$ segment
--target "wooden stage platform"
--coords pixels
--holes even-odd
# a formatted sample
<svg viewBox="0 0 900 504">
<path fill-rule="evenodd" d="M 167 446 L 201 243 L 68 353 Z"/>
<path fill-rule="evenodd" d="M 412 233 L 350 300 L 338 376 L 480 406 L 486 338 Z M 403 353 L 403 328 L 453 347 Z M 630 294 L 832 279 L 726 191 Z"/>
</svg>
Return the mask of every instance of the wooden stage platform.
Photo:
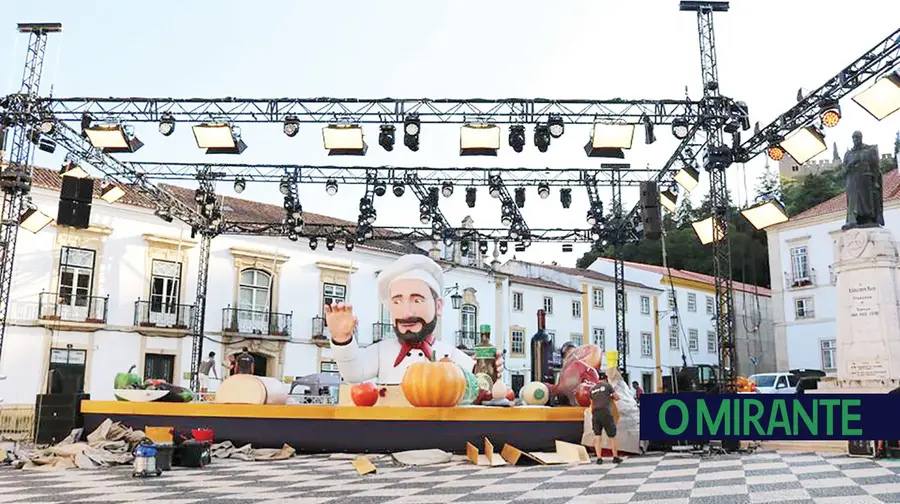
<svg viewBox="0 0 900 504">
<path fill-rule="evenodd" d="M 182 429 L 205 427 L 215 430 L 217 441 L 229 440 L 238 446 L 249 443 L 258 448 L 280 448 L 285 442 L 300 452 L 352 452 L 387 453 L 407 450 L 435 448 L 464 454 L 467 441 L 481 447 L 486 436 L 499 449 L 506 442 L 526 451 L 555 451 L 555 439 L 580 444 L 583 431 L 583 407 L 524 407 L 510 408 L 477 406 L 445 408 L 327 406 L 323 405 L 304 405 L 266 406 L 208 403 L 146 403 L 86 400 L 82 402 L 81 411 L 84 416 L 86 433 L 92 431 L 107 418 L 141 430 L 148 426 L 170 426 Z"/>
</svg>

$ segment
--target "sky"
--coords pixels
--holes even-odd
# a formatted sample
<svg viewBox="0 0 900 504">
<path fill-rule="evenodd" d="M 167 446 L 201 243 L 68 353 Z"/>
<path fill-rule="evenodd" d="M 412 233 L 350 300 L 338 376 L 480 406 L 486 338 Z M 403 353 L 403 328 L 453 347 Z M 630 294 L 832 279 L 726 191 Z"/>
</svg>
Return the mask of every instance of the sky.
<svg viewBox="0 0 900 504">
<path fill-rule="evenodd" d="M 28 38 L 14 29 L 17 22 L 62 22 L 64 33 L 50 36 L 41 95 L 120 97 L 249 97 L 432 98 L 677 99 L 702 97 L 696 14 L 678 11 L 678 0 L 585 0 L 539 1 L 407 0 L 312 2 L 211 0 L 127 2 L 45 0 L 41 2 L 15 2 L 6 7 L 0 35 L 0 69 L 7 69 L 0 96 L 18 90 Z M 751 120 L 765 126 L 794 104 L 798 89 L 814 90 L 897 28 L 900 5 L 887 1 L 822 2 L 814 0 L 733 0 L 729 11 L 714 17 L 721 93 L 748 104 Z M 243 125 L 242 135 L 249 148 L 240 156 L 203 156 L 185 123 L 170 138 L 159 135 L 156 123 L 135 124 L 136 134 L 146 145 L 135 154 L 118 156 L 128 161 L 283 163 L 331 165 L 466 167 L 597 167 L 602 160 L 586 158 L 583 148 L 590 135 L 590 126 L 570 126 L 545 154 L 536 151 L 528 128 L 525 152 L 516 154 L 506 144 L 506 127 L 501 135 L 502 149 L 496 158 L 458 157 L 458 125 L 424 125 L 420 150 L 414 153 L 403 147 L 401 134 L 392 153 L 378 147 L 376 127 L 366 129 L 369 151 L 364 158 L 328 157 L 321 140 L 321 125 L 305 125 L 294 139 L 284 136 L 280 124 Z M 847 98 L 842 101 L 842 121 L 825 139 L 845 152 L 854 129 L 863 131 L 865 143 L 879 145 L 882 153 L 892 152 L 895 132 L 900 130 L 900 112 L 879 123 Z M 543 201 L 531 187 L 522 213 L 531 228 L 586 227 L 587 196 L 575 189 L 571 209 L 562 209 L 557 191 Z M 326 196 L 323 186 L 301 186 L 303 210 L 355 221 L 363 186 L 341 186 L 336 196 Z M 500 204 L 480 188 L 476 209 L 467 208 L 462 189 L 441 202 L 441 209 L 452 225 L 471 214 L 477 227 L 500 227 Z M 657 143 L 645 146 L 640 128 L 624 161 L 637 168 L 661 168 L 677 144 L 668 127 L 656 127 Z M 418 200 L 408 191 L 402 199 L 388 195 L 376 201 L 379 226 L 418 226 Z M 740 206 L 750 197 L 766 162 L 763 155 L 728 170 L 728 188 Z M 572 265 L 589 248 L 586 243 L 563 255 L 558 244 L 535 244 L 516 258 Z M 277 184 L 250 184 L 240 197 L 282 205 Z M 58 167 L 65 155 L 60 148 L 54 155 L 38 152 L 34 161 L 39 166 Z M 622 190 L 626 210 L 638 200 L 637 187 Z M 705 176 L 691 197 L 698 202 L 707 190 Z M 218 194 L 234 196 L 230 182 L 217 186 Z M 611 189 L 600 189 L 608 209 Z"/>
</svg>

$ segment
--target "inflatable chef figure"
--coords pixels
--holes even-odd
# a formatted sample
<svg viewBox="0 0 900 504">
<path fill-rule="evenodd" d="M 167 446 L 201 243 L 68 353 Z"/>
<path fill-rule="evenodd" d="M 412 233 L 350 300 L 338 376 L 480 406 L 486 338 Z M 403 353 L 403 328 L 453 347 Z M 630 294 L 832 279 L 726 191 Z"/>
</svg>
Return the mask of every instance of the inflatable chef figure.
<svg viewBox="0 0 900 504">
<path fill-rule="evenodd" d="M 400 384 L 407 368 L 413 363 L 448 358 L 468 370 L 473 371 L 476 363 L 471 357 L 447 342 L 436 340 L 434 333 L 443 309 L 443 271 L 437 263 L 424 255 L 405 255 L 379 273 L 377 280 L 378 293 L 382 302 L 389 307 L 397 339 L 385 339 L 361 349 L 354 335 L 358 322 L 350 304 L 340 303 L 325 306 L 325 319 L 331 334 L 332 355 L 344 380 L 350 383 L 360 383 L 374 378 L 379 384 L 392 385 Z M 503 363 L 502 354 L 495 361 L 499 376 L 502 371 Z"/>
</svg>

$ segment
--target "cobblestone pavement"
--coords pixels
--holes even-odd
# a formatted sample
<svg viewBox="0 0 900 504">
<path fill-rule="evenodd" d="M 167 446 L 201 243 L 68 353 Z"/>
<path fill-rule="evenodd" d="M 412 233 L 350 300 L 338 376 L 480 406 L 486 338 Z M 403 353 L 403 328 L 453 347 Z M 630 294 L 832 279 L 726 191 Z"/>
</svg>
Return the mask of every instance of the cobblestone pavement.
<svg viewBox="0 0 900 504">
<path fill-rule="evenodd" d="M 795 503 L 900 503 L 900 461 L 877 461 L 834 454 L 761 452 L 753 454 L 703 457 L 678 454 L 632 457 L 619 464 L 585 465 L 481 468 L 457 458 L 449 464 L 411 468 L 393 465 L 386 457 L 375 461 L 378 473 L 359 477 L 346 459 L 323 456 L 301 456 L 285 461 L 252 463 L 218 459 L 205 469 L 191 470 L 177 468 L 157 478 L 135 479 L 127 467 L 91 471 L 73 470 L 54 472 L 0 470 L 0 503 L 127 503 L 182 504 L 208 502 L 233 504 L 292 503 L 423 503 L 434 504 L 450 502 L 480 503 L 576 503 L 729 504 L 778 502 Z"/>
</svg>

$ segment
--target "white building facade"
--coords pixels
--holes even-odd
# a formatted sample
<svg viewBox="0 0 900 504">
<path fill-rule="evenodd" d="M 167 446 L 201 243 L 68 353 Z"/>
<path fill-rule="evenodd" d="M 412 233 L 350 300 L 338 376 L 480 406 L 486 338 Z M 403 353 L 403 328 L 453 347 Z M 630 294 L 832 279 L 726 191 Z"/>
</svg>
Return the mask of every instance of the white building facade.
<svg viewBox="0 0 900 504">
<path fill-rule="evenodd" d="M 792 218 L 787 222 L 767 229 L 769 258 L 773 296 L 776 340 L 779 346 L 780 367 L 794 369 L 819 369 L 833 376 L 836 372 L 837 358 L 836 335 L 836 277 L 833 273 L 833 265 L 836 259 L 835 243 L 846 220 L 846 196 L 842 194 Z M 886 226 L 896 237 L 900 236 L 900 175 L 895 169 L 885 174 L 883 182 L 884 200 L 884 218 Z"/>
</svg>

